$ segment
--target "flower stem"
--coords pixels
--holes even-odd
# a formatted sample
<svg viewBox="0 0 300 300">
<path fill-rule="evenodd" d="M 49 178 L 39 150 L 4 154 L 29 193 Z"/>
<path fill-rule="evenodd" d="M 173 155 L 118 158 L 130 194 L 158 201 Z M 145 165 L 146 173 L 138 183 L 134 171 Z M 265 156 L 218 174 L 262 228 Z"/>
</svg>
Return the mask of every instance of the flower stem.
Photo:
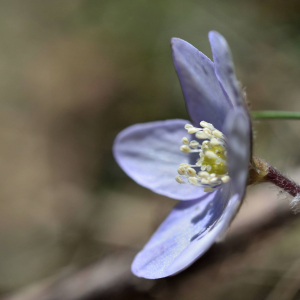
<svg viewBox="0 0 300 300">
<path fill-rule="evenodd" d="M 267 174 L 265 177 L 265 181 L 275 184 L 277 186 L 294 197 L 295 197 L 300 194 L 300 186 L 290 179 L 284 176 L 277 170 L 273 167 L 269 165 Z"/>
<path fill-rule="evenodd" d="M 284 111 L 252 111 L 251 114 L 254 119 L 300 119 L 300 112 Z"/>
<path fill-rule="evenodd" d="M 292 180 L 288 178 L 282 174 L 275 168 L 270 165 L 266 162 L 254 156 L 250 165 L 248 181 L 248 185 L 253 185 L 265 182 L 269 182 L 277 186 L 294 197 L 300 196 L 300 186 Z"/>
</svg>

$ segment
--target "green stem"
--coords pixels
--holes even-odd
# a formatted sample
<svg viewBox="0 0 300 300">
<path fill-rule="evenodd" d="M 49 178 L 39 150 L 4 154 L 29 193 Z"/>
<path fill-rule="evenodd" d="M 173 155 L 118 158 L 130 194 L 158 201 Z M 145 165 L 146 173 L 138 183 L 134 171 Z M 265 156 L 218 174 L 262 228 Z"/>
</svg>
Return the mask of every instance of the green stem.
<svg viewBox="0 0 300 300">
<path fill-rule="evenodd" d="M 254 119 L 300 119 L 300 112 L 282 111 L 252 111 L 251 114 Z"/>
</svg>

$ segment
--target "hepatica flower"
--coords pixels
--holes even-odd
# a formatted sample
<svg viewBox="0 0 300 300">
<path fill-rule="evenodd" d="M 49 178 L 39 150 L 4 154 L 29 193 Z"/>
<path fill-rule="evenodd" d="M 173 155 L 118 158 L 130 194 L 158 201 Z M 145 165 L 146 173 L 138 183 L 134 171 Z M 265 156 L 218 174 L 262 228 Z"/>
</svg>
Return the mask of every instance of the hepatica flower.
<svg viewBox="0 0 300 300">
<path fill-rule="evenodd" d="M 191 121 L 178 119 L 138 124 L 131 126 L 119 133 L 115 140 L 113 150 L 115 158 L 122 169 L 139 184 L 159 194 L 182 201 L 176 206 L 135 258 L 132 265 L 132 272 L 137 276 L 151 279 L 169 276 L 177 273 L 186 268 L 207 251 L 212 244 L 223 236 L 241 205 L 247 183 L 251 146 L 251 130 L 250 119 L 246 110 L 239 84 L 236 78 L 228 44 L 221 34 L 211 31 L 209 36 L 214 62 L 187 42 L 177 38 L 172 39 L 173 60 L 180 82 Z"/>
</svg>

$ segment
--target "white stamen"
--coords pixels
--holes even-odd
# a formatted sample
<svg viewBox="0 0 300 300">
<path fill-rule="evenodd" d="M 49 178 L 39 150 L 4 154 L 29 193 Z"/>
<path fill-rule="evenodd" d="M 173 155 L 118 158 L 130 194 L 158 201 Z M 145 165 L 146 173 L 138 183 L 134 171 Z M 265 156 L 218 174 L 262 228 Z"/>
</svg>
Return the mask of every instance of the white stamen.
<svg viewBox="0 0 300 300">
<path fill-rule="evenodd" d="M 182 139 L 182 143 L 186 145 L 190 144 L 189 143 L 189 142 L 188 138 L 184 137 Z"/>
<path fill-rule="evenodd" d="M 186 145 L 182 145 L 180 148 L 181 151 L 185 153 L 190 153 L 191 151 L 191 149 Z"/>
<path fill-rule="evenodd" d="M 218 140 L 216 138 L 212 138 L 210 142 L 212 146 L 216 146 L 220 144 Z"/>
<path fill-rule="evenodd" d="M 214 183 L 218 181 L 218 178 L 214 177 L 215 178 L 210 178 L 209 181 L 209 183 Z"/>
<path fill-rule="evenodd" d="M 212 151 L 206 151 L 205 156 L 206 156 L 211 159 L 218 159 L 218 156 Z"/>
<path fill-rule="evenodd" d="M 190 176 L 195 176 L 196 174 L 196 173 L 195 169 L 191 168 L 189 168 L 188 167 L 187 172 Z"/>
<path fill-rule="evenodd" d="M 214 191 L 215 190 L 211 187 L 206 187 L 205 189 L 204 187 L 204 192 L 205 192 L 209 193 Z"/>
<path fill-rule="evenodd" d="M 221 179 L 223 183 L 227 183 L 230 179 L 230 178 L 227 174 L 225 177 L 224 175 Z"/>
<path fill-rule="evenodd" d="M 189 178 L 188 179 L 189 183 L 193 185 L 198 185 L 198 179 L 195 177 L 191 177 Z"/>
<path fill-rule="evenodd" d="M 208 180 L 203 178 L 202 180 L 201 178 L 201 183 L 204 184 L 208 184 L 210 182 Z"/>
<path fill-rule="evenodd" d="M 206 128 L 202 131 L 208 136 L 209 140 L 212 136 L 212 133 L 210 129 Z"/>
<path fill-rule="evenodd" d="M 199 146 L 199 142 L 198 142 L 194 140 L 192 140 L 189 145 L 191 146 L 189 147 L 196 148 Z"/>
<path fill-rule="evenodd" d="M 176 176 L 175 179 L 178 183 L 182 184 L 185 183 L 181 177 L 180 176 Z"/>
<path fill-rule="evenodd" d="M 179 167 L 178 170 L 177 169 L 179 175 L 185 175 L 185 168 L 183 167 Z"/>
<path fill-rule="evenodd" d="M 194 126 L 190 124 L 186 124 L 184 128 L 187 129 L 195 127 Z"/>
<path fill-rule="evenodd" d="M 201 177 L 204 177 L 205 178 L 209 176 L 209 173 L 204 171 L 201 171 L 197 174 Z"/>
<path fill-rule="evenodd" d="M 193 134 L 199 131 L 201 129 L 197 128 L 193 127 L 194 128 L 189 128 L 188 131 L 189 134 Z"/>
<path fill-rule="evenodd" d="M 214 126 L 211 124 L 207 122 L 203 121 L 201 121 L 200 123 L 200 127 L 201 126 L 204 128 L 214 129 Z"/>
<path fill-rule="evenodd" d="M 198 131 L 195 135 L 196 138 L 201 139 L 208 139 L 208 136 L 202 131 Z"/>
<path fill-rule="evenodd" d="M 222 132 L 220 132 L 220 131 L 215 129 L 212 133 L 215 137 L 220 138 L 224 137 L 223 136 Z"/>
</svg>

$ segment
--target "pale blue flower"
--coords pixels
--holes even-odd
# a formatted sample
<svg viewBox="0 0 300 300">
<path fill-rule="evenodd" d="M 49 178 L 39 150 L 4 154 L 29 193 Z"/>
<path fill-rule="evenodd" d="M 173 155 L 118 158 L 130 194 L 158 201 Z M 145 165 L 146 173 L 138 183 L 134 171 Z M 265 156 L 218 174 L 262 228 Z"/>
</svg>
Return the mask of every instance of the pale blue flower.
<svg viewBox="0 0 300 300">
<path fill-rule="evenodd" d="M 204 253 L 219 238 L 223 235 L 240 207 L 246 189 L 251 148 L 251 128 L 249 116 L 245 108 L 239 84 L 236 78 L 229 48 L 227 43 L 223 36 L 216 32 L 212 31 L 209 36 L 213 54 L 214 63 L 207 57 L 187 42 L 174 37 L 171 42 L 175 67 L 179 78 L 191 121 L 177 119 L 133 125 L 119 133 L 115 141 L 113 150 L 115 158 L 123 170 L 139 184 L 159 194 L 183 201 L 176 206 L 150 239 L 142 251 L 138 253 L 132 265 L 132 271 L 136 276 L 154 279 L 173 275 L 185 269 Z M 185 124 L 190 123 L 197 127 L 202 120 L 210 123 L 226 136 L 226 145 L 228 172 L 231 180 L 209 194 L 203 191 L 203 187 L 187 184 L 180 184 L 174 180 L 180 163 L 189 163 L 195 160 L 195 154 L 188 154 L 180 152 L 181 138 L 188 135 L 184 128 Z"/>
</svg>

